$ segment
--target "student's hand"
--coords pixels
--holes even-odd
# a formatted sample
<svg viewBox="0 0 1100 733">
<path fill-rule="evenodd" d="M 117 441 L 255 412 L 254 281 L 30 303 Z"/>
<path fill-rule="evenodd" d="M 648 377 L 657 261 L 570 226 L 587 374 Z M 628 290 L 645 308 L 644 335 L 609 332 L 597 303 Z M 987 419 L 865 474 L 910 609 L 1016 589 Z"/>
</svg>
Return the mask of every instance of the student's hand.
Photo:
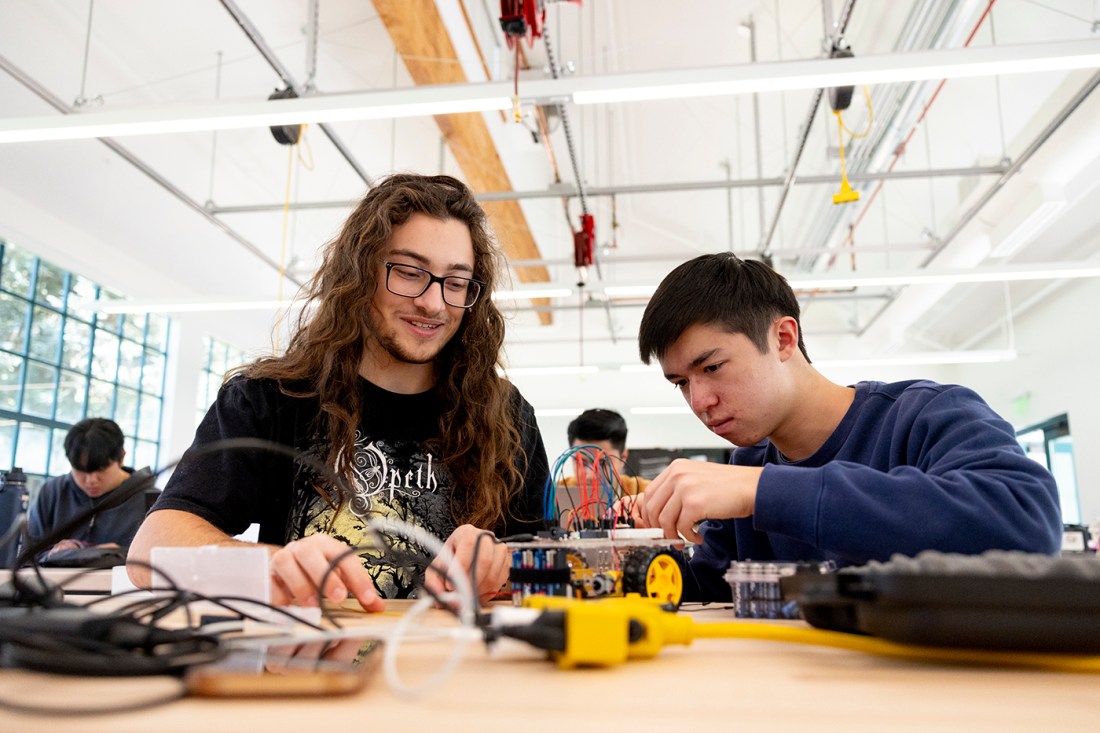
<svg viewBox="0 0 1100 733">
<path fill-rule="evenodd" d="M 273 552 L 270 559 L 272 578 L 272 604 L 318 606 L 317 587 L 332 560 L 349 550 L 349 546 L 328 535 L 315 534 L 293 542 Z M 323 590 L 324 597 L 333 602 L 342 602 L 351 594 L 358 600 L 364 610 L 377 612 L 384 610 L 384 602 L 378 595 L 371 577 L 363 567 L 357 555 L 351 552 L 343 558 L 329 575 Z"/>
<path fill-rule="evenodd" d="M 661 527 L 667 539 L 681 538 L 698 544 L 702 538 L 696 531 L 699 523 L 705 519 L 725 519 L 747 517 L 753 513 L 757 486 L 762 468 L 737 466 L 678 459 L 670 464 L 645 490 L 641 504 L 642 521 L 649 527 Z"/>
<path fill-rule="evenodd" d="M 645 501 L 644 492 L 640 492 L 632 495 L 626 495 L 614 502 L 612 506 L 612 516 L 617 522 L 621 519 L 632 519 L 636 527 L 647 527 L 642 516 L 642 507 Z"/>
<path fill-rule="evenodd" d="M 68 550 L 72 550 L 84 548 L 89 546 L 88 543 L 75 539 L 70 538 L 68 539 L 64 539 L 58 542 L 47 552 L 46 556 L 47 558 L 57 553 Z"/>
<path fill-rule="evenodd" d="M 491 533 L 467 523 L 459 527 L 451 534 L 444 544 L 454 557 L 455 571 L 469 575 L 476 545 L 481 544 L 477 552 L 476 578 L 478 587 L 474 590 L 481 602 L 489 601 L 502 587 L 507 580 L 509 568 L 511 564 L 511 554 L 506 545 L 499 542 Z M 438 595 L 454 589 L 453 584 L 440 573 L 430 567 L 425 576 L 425 587 Z M 447 569 L 440 565 L 432 565 L 442 570 Z"/>
</svg>

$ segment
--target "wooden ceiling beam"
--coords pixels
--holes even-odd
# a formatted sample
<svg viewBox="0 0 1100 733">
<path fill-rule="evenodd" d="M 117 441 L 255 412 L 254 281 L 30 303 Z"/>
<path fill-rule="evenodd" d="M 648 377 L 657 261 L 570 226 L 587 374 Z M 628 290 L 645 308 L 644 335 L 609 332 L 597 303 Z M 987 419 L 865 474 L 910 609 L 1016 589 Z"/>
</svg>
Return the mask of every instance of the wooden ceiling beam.
<svg viewBox="0 0 1100 733">
<path fill-rule="evenodd" d="M 410 75 L 417 85 L 468 83 L 450 37 L 433 0 L 373 0 L 375 7 Z M 436 122 L 468 185 L 476 192 L 514 190 L 481 112 L 435 116 Z M 503 250 L 509 260 L 541 259 L 541 255 L 518 201 L 495 201 L 482 204 Z M 543 265 L 513 268 L 521 283 L 549 282 L 549 272 Z M 540 313 L 540 320 L 547 325 L 551 322 L 549 313 Z"/>
</svg>

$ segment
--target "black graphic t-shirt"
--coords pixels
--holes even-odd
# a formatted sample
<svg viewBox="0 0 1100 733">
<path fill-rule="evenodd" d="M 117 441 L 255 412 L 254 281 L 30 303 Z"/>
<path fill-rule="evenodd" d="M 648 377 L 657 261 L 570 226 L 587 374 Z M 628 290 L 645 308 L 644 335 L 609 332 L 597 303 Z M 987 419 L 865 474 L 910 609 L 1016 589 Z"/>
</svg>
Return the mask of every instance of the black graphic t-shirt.
<svg viewBox="0 0 1100 733">
<path fill-rule="evenodd" d="M 315 399 L 286 397 L 273 381 L 236 378 L 225 384 L 197 431 L 195 441 L 176 470 L 154 508 L 189 511 L 233 536 L 254 523 L 260 523 L 260 542 L 283 544 L 316 533 L 329 534 L 352 546 L 363 547 L 361 558 L 384 598 L 408 598 L 422 580 L 427 558 L 420 548 L 394 536 L 385 536 L 381 547 L 365 526 L 375 517 L 391 518 L 414 524 L 445 540 L 456 527 L 450 509 L 455 486 L 435 443 L 442 406 L 434 391 L 409 396 L 388 392 L 360 378 L 363 411 L 356 437 L 351 496 L 342 502 L 316 488 L 331 485 L 313 470 L 278 453 L 249 449 L 194 456 L 197 448 L 229 437 L 256 437 L 293 447 L 323 461 L 328 452 L 327 437 L 316 421 L 320 407 Z M 530 405 L 516 392 L 517 417 L 527 466 L 525 486 L 513 502 L 506 523 L 491 529 L 502 535 L 539 529 L 543 493 L 548 472 L 545 450 Z"/>
</svg>

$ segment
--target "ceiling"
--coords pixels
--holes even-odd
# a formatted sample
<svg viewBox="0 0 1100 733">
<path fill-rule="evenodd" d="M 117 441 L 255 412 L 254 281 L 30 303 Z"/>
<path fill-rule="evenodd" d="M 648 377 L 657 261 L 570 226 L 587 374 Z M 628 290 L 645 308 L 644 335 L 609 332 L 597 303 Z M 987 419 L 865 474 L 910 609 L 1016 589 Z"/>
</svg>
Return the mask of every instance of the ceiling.
<svg viewBox="0 0 1100 733">
<path fill-rule="evenodd" d="M 599 104 L 555 104 L 530 93 L 555 75 L 573 85 L 592 77 L 651 71 L 677 80 L 718 67 L 738 67 L 746 76 L 793 61 L 823 59 L 836 28 L 857 59 L 911 54 L 930 63 L 935 51 L 1100 40 L 1100 11 L 1095 0 L 858 0 L 591 0 L 547 3 L 544 38 L 519 46 L 520 121 L 510 111 L 309 124 L 301 146 L 282 146 L 265 127 L 94 139 L 0 144 L 0 236 L 145 303 L 289 300 L 370 181 L 393 171 L 446 172 L 464 179 L 482 196 L 512 267 L 512 286 L 569 288 L 568 297 L 500 301 L 510 316 L 506 359 L 523 391 L 540 410 L 674 405 L 678 399 L 656 374 L 621 373 L 620 366 L 638 364 L 636 336 L 645 297 L 607 294 L 606 286 L 654 286 L 674 265 L 700 253 L 732 250 L 742 256 L 767 255 L 788 278 L 996 270 L 1028 263 L 1075 264 L 1094 258 L 1100 242 L 1100 106 L 1096 68 L 928 80 L 857 87 L 843 120 L 852 133 L 844 136 L 847 172 L 861 200 L 834 206 L 841 177 L 836 120 L 813 89 Z M 497 0 L 196 0 L 186 3 L 157 0 L 0 0 L 0 121 L 158 109 L 164 114 L 212 102 L 251 101 L 254 107 L 290 83 L 305 96 L 350 94 L 437 84 L 513 83 L 516 60 L 500 30 Z M 800 289 L 808 347 L 816 361 L 1011 347 L 1011 318 L 1056 292 L 1059 281 L 1028 280 L 1009 283 L 857 286 Z M 271 349 L 273 310 L 221 310 L 181 316 L 250 353 Z M 583 210 L 595 217 L 596 262 L 578 289 L 572 239 Z M 1051 213 L 1011 256 L 992 256 L 1014 229 L 1035 224 L 1036 211 Z M 524 368 L 599 368 L 596 374 L 532 376 Z"/>
</svg>

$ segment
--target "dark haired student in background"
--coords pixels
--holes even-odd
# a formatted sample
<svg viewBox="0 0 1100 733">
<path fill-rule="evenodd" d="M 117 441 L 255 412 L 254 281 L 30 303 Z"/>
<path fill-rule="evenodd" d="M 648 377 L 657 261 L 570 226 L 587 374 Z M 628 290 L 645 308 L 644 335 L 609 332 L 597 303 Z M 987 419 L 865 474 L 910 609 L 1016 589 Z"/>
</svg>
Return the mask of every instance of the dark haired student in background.
<svg viewBox="0 0 1100 733">
<path fill-rule="evenodd" d="M 31 543 L 46 535 L 78 514 L 98 504 L 130 476 L 134 469 L 122 465 L 125 456 L 123 432 L 115 422 L 102 418 L 88 418 L 74 425 L 67 434 L 64 443 L 65 454 L 71 466 L 71 472 L 47 480 L 42 486 L 28 513 L 28 532 Z M 71 551 L 89 547 L 128 547 L 145 515 L 147 498 L 140 492 L 121 505 L 98 513 L 39 556 L 39 560 L 60 561 Z"/>
</svg>

